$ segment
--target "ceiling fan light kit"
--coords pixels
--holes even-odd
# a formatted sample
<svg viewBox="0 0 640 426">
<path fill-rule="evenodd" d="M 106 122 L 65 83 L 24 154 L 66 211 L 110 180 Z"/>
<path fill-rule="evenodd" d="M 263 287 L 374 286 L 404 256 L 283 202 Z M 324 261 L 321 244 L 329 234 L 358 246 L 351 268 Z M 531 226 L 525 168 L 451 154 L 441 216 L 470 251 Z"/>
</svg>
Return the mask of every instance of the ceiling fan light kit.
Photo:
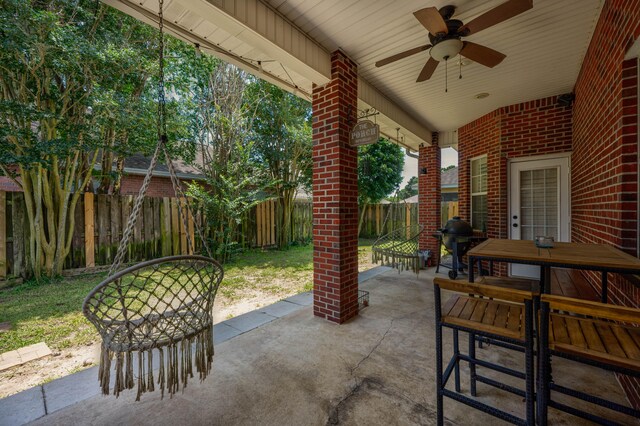
<svg viewBox="0 0 640 426">
<path fill-rule="evenodd" d="M 439 9 L 432 7 L 425 8 L 414 12 L 414 16 L 428 31 L 431 44 L 415 47 L 376 62 L 375 66 L 380 67 L 429 49 L 430 57 L 422 69 L 416 81 L 418 82 L 425 81 L 431 78 L 439 62 L 447 61 L 458 54 L 470 60 L 491 68 L 502 62 L 506 55 L 484 46 L 468 41 L 463 41 L 462 37 L 468 37 L 494 25 L 498 24 L 533 8 L 533 0 L 508 0 L 465 24 L 461 20 L 451 19 L 455 12 L 455 6 L 445 6 Z M 459 64 L 462 66 L 462 57 Z"/>
<path fill-rule="evenodd" d="M 455 38 L 451 38 L 442 41 L 432 47 L 430 51 L 430 54 L 432 58 L 439 62 L 450 59 L 456 56 L 462 50 L 463 46 L 463 42 L 459 39 Z"/>
</svg>

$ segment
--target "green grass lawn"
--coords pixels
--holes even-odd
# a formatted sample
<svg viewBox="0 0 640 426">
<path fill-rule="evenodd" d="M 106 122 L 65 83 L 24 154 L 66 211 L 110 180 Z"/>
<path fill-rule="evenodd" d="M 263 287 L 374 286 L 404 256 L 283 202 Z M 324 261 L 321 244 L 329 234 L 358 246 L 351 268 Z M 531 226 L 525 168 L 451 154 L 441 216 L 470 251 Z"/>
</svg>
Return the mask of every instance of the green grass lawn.
<svg viewBox="0 0 640 426">
<path fill-rule="evenodd" d="M 0 353 L 43 341 L 53 350 L 57 350 L 89 344 L 98 341 L 98 336 L 95 330 L 84 317 L 81 312 L 83 299 L 93 288 L 105 278 L 106 273 L 81 276 L 43 283 L 30 282 L 8 289 L 0 290 L 0 322 L 9 322 L 13 326 L 10 331 L 0 333 Z M 216 297 L 228 305 L 241 300 L 248 292 L 262 294 L 267 294 L 285 297 L 289 295 L 311 290 L 313 278 L 312 245 L 291 247 L 288 251 L 254 250 L 248 251 L 238 256 L 224 266 L 225 276 Z M 368 269 L 371 265 L 371 240 L 362 240 L 359 249 L 360 270 Z"/>
</svg>

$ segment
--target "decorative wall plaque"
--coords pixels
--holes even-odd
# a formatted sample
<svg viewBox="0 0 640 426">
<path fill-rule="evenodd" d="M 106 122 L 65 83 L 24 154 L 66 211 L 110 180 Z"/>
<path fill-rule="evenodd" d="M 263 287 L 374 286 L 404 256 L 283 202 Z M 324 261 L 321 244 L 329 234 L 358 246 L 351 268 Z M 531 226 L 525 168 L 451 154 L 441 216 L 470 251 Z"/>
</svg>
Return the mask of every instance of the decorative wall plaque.
<svg viewBox="0 0 640 426">
<path fill-rule="evenodd" d="M 371 144 L 375 143 L 379 140 L 380 134 L 380 129 L 378 125 L 369 120 L 364 120 L 357 123 L 352 130 L 350 136 L 350 145 L 355 147 L 356 146 Z"/>
</svg>

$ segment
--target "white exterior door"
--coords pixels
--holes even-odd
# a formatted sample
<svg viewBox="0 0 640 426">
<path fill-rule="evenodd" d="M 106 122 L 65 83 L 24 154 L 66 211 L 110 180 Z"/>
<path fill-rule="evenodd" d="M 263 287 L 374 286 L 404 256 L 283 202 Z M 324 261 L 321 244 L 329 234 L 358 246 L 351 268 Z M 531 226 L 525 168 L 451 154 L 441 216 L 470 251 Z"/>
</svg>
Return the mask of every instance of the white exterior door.
<svg viewBox="0 0 640 426">
<path fill-rule="evenodd" d="M 510 185 L 509 208 L 510 239 L 532 240 L 537 236 L 552 236 L 555 241 L 569 242 L 570 238 L 570 226 L 569 155 L 564 155 L 559 157 L 515 160 L 509 163 L 509 181 Z M 513 276 L 538 279 L 540 270 L 538 266 L 511 264 L 509 273 Z"/>
</svg>

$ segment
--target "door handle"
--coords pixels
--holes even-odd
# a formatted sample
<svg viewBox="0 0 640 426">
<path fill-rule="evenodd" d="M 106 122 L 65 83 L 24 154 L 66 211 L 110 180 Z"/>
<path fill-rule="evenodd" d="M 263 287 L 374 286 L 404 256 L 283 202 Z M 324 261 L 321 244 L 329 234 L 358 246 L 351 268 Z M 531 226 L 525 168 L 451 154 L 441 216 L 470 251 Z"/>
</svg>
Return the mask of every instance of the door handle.
<svg viewBox="0 0 640 426">
<path fill-rule="evenodd" d="M 519 224 L 515 223 L 511 225 L 515 228 L 519 227 L 518 226 L 518 225 Z"/>
</svg>

